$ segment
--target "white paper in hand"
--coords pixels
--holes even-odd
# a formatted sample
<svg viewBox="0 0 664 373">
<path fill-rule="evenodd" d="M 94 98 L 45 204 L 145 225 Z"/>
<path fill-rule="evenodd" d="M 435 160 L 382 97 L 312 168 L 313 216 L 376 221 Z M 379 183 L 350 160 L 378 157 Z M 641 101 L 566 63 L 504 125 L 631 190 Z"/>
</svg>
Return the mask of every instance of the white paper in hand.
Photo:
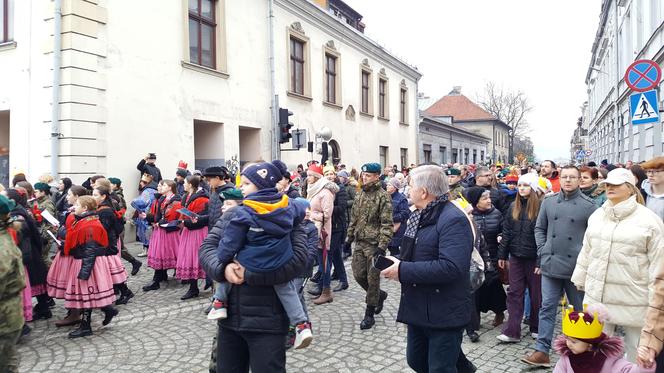
<svg viewBox="0 0 664 373">
<path fill-rule="evenodd" d="M 47 234 L 51 237 L 58 246 L 62 246 L 62 242 L 59 240 L 57 238 L 52 232 L 47 230 Z"/>
<path fill-rule="evenodd" d="M 45 210 L 41 212 L 42 217 L 47 220 L 50 224 L 56 227 L 58 227 L 60 224 L 58 220 L 51 214 L 46 210 Z"/>
</svg>

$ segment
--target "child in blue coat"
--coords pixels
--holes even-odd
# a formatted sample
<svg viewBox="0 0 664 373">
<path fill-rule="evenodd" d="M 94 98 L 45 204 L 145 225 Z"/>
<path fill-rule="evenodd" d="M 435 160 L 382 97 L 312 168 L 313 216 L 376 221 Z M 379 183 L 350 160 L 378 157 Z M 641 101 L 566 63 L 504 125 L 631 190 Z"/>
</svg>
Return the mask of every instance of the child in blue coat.
<svg viewBox="0 0 664 373">
<path fill-rule="evenodd" d="M 305 213 L 304 205 L 291 203 L 286 195 L 279 193 L 275 187 L 277 182 L 282 179 L 280 171 L 272 163 L 262 162 L 249 166 L 242 172 L 240 189 L 244 197 L 243 204 L 234 209 L 234 216 L 228 224 L 218 248 L 218 255 L 221 262 L 227 264 L 235 259 L 248 270 L 254 272 L 271 272 L 286 264 L 293 255 L 291 233 L 294 225 L 303 220 Z M 295 326 L 296 337 L 294 349 L 306 348 L 313 339 L 310 323 L 298 296 L 298 290 L 294 280 L 286 283 L 275 285 L 274 288 L 289 318 L 291 325 Z M 223 283 L 219 292 L 222 296 L 220 300 L 225 307 L 231 284 Z"/>
</svg>

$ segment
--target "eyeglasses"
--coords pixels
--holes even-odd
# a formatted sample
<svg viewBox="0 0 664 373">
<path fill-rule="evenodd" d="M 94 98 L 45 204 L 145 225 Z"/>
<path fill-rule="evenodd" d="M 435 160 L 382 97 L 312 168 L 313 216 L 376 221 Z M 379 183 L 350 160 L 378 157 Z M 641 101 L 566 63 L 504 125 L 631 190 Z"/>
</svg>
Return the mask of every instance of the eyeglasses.
<svg viewBox="0 0 664 373">
<path fill-rule="evenodd" d="M 644 172 L 648 175 L 655 175 L 660 173 L 664 171 L 664 170 L 647 170 Z"/>
<path fill-rule="evenodd" d="M 560 179 L 567 180 L 575 180 L 579 178 L 578 176 L 561 176 Z"/>
</svg>

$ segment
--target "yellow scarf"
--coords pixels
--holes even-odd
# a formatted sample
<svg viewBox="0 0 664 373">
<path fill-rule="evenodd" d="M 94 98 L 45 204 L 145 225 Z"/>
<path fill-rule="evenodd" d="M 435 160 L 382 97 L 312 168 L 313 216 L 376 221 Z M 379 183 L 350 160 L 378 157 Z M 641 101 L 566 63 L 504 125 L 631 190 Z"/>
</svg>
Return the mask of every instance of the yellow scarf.
<svg viewBox="0 0 664 373">
<path fill-rule="evenodd" d="M 288 196 L 283 195 L 280 201 L 275 203 L 268 203 L 249 200 L 245 199 L 243 202 L 244 205 L 249 207 L 255 210 L 259 214 L 266 214 L 280 208 L 284 208 L 288 206 Z"/>
</svg>

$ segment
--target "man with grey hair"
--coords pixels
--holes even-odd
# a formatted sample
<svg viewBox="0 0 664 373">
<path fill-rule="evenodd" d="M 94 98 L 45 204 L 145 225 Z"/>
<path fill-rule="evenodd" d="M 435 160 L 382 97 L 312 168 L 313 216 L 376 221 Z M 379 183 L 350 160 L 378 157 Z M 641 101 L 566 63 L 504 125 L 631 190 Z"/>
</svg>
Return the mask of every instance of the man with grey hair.
<svg viewBox="0 0 664 373">
<path fill-rule="evenodd" d="M 475 179 L 476 186 L 484 188 L 490 192 L 491 201 L 493 206 L 501 212 L 504 216 L 509 206 L 505 201 L 503 193 L 499 190 L 494 187 L 492 181 L 495 176 L 488 167 L 482 166 L 477 169 Z"/>
<path fill-rule="evenodd" d="M 386 278 L 401 282 L 402 294 L 396 321 L 407 324 L 407 349 L 406 354 L 408 365 L 417 372 L 434 372 L 473 371 L 473 366 L 465 357 L 461 349 L 463 329 L 470 321 L 470 261 L 474 237 L 470 219 L 462 210 L 448 200 L 448 180 L 440 166 L 425 165 L 415 168 L 410 174 L 410 197 L 416 209 L 408 219 L 406 231 L 402 241 L 400 259 L 387 257 L 395 263 L 380 273 Z M 436 310 L 432 314 L 427 310 Z"/>
</svg>

